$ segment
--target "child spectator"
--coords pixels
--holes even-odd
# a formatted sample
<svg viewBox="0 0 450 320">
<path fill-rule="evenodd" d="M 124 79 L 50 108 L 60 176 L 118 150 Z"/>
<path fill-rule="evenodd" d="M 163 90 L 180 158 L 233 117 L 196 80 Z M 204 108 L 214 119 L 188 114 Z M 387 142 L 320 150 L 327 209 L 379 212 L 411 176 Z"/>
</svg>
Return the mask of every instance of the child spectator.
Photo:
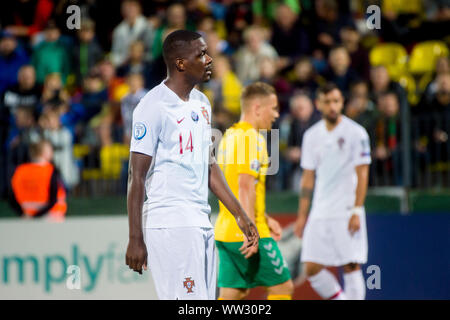
<svg viewBox="0 0 450 320">
<path fill-rule="evenodd" d="M 121 112 L 123 123 L 123 144 L 129 144 L 131 136 L 132 128 L 132 115 L 135 108 L 139 102 L 145 95 L 147 91 L 144 87 L 144 79 L 140 73 L 132 73 L 128 75 L 127 80 L 130 90 L 129 94 L 125 96 L 122 100 L 121 105 Z"/>
<path fill-rule="evenodd" d="M 47 140 L 52 144 L 54 151 L 53 162 L 55 166 L 61 174 L 64 185 L 70 190 L 79 183 L 79 170 L 75 163 L 73 155 L 73 150 L 72 135 L 69 130 L 61 125 L 59 113 L 50 109 L 39 117 L 39 124 L 41 128 L 43 138 Z"/>
</svg>

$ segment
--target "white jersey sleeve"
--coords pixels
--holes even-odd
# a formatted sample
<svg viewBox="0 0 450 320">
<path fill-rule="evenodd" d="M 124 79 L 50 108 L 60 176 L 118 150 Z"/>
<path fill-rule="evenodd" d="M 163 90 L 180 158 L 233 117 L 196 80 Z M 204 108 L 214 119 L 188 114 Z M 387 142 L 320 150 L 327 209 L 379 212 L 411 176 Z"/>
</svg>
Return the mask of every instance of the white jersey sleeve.
<svg viewBox="0 0 450 320">
<path fill-rule="evenodd" d="M 370 140 L 368 134 L 364 128 L 360 127 L 354 136 L 353 144 L 353 163 L 355 167 L 359 165 L 367 164 L 371 164 L 371 159 Z"/>
<path fill-rule="evenodd" d="M 303 169 L 310 170 L 315 170 L 317 166 L 316 162 L 314 158 L 312 137 L 310 133 L 312 131 L 306 131 L 304 135 L 302 144 L 301 153 L 301 166 Z"/>
<path fill-rule="evenodd" d="M 144 97 L 135 108 L 133 115 L 132 135 L 130 145 L 130 151 L 135 152 L 142 153 L 153 157 L 155 155 L 158 142 L 161 136 L 162 126 L 163 126 L 162 119 L 161 109 L 159 105 L 147 97 Z"/>
</svg>

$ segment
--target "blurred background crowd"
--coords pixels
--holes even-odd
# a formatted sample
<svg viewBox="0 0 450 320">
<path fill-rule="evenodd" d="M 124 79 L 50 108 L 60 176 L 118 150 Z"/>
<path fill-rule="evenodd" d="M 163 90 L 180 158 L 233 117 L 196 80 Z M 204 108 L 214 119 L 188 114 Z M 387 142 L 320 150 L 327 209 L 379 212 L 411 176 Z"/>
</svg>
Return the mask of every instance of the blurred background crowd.
<svg viewBox="0 0 450 320">
<path fill-rule="evenodd" d="M 345 114 L 365 127 L 370 135 L 372 147 L 371 186 L 449 187 L 450 181 L 450 70 L 448 46 L 450 42 L 450 0 L 385 0 L 375 1 L 353 0 L 189 0 L 185 1 L 91 0 L 12 0 L 0 2 L 0 192 L 3 199 L 11 195 L 11 180 L 17 167 L 30 161 L 30 146 L 43 139 L 49 141 L 53 149 L 52 160 L 69 195 L 126 194 L 128 152 L 133 108 L 146 93 L 165 78 L 166 72 L 162 56 L 162 42 L 169 33 L 180 28 L 199 31 L 206 40 L 214 68 L 212 80 L 199 87 L 212 101 L 213 127 L 223 131 L 240 118 L 239 97 L 243 86 L 258 80 L 272 84 L 278 92 L 281 114 L 274 127 L 280 130 L 280 168 L 278 174 L 268 179 L 268 190 L 297 190 L 301 173 L 299 165 L 303 132 L 321 118 L 314 104 L 315 90 L 326 81 L 335 82 L 345 95 Z M 72 13 L 66 13 L 71 4 L 81 8 L 80 29 L 68 29 L 67 22 Z M 374 13 L 367 13 L 367 7 L 374 4 L 380 8 L 380 28 L 370 30 L 366 21 Z"/>
</svg>

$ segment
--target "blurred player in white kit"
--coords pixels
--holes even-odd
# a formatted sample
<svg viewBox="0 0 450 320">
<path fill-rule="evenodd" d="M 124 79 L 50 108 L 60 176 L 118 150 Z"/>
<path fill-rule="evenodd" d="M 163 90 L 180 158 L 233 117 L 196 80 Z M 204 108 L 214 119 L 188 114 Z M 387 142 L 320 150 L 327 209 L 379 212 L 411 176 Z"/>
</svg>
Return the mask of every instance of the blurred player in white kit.
<svg viewBox="0 0 450 320">
<path fill-rule="evenodd" d="M 163 56 L 167 66 L 168 78 L 145 95 L 133 112 L 133 130 L 130 145 L 130 161 L 127 205 L 129 220 L 129 239 L 125 262 L 130 268 L 139 273 L 148 266 L 152 274 L 158 297 L 162 299 L 216 299 L 216 262 L 213 226 L 210 221 L 210 207 L 208 203 L 208 187 L 229 210 L 245 236 L 243 251 L 252 253 L 258 246 L 259 236 L 257 230 L 229 188 L 219 167 L 211 154 L 211 106 L 205 95 L 193 87 L 210 79 L 212 58 L 207 55 L 207 46 L 200 34 L 185 30 L 178 30 L 169 34 L 163 43 Z M 144 203 L 144 194 L 148 197 Z"/>
<path fill-rule="evenodd" d="M 368 183 L 369 167 L 371 162 L 369 138 L 365 129 L 354 121 L 341 114 L 344 101 L 342 93 L 336 85 L 330 83 L 318 89 L 316 101 L 317 108 L 321 111 L 323 119 L 307 130 L 303 138 L 301 165 L 303 170 L 299 203 L 298 216 L 295 225 L 295 234 L 303 240 L 301 258 L 307 278 L 315 291 L 324 299 L 333 299 L 342 300 L 347 299 L 360 300 L 365 298 L 365 283 L 360 265 L 366 263 L 368 251 L 366 221 L 364 206 Z M 343 267 L 344 291 L 333 274 L 327 270 L 326 266 Z M 312 198 L 311 211 L 308 215 Z"/>
</svg>

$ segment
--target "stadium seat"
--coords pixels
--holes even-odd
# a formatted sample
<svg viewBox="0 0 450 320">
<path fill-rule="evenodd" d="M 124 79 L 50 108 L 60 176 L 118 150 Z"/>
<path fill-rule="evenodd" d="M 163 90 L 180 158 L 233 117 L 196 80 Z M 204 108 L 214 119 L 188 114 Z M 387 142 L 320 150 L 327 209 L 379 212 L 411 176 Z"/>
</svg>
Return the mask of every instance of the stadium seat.
<svg viewBox="0 0 450 320">
<path fill-rule="evenodd" d="M 415 14 L 419 15 L 422 14 L 423 10 L 423 5 L 421 0 L 383 0 L 382 3 L 382 12 L 384 12 L 391 11 L 396 13 L 397 14 Z"/>
<path fill-rule="evenodd" d="M 425 41 L 415 45 L 411 54 L 409 62 L 409 72 L 415 75 L 420 75 L 425 73 L 434 71 L 436 64 L 438 58 L 443 56 L 447 58 L 449 51 L 445 43 L 440 41 Z"/>
<path fill-rule="evenodd" d="M 406 71 L 407 61 L 408 56 L 406 51 L 404 47 L 397 43 L 382 43 L 376 45 L 370 52 L 369 56 L 370 62 L 372 66 L 384 65 L 387 69 L 390 76 L 394 79 L 398 79 L 398 77 Z"/>
<path fill-rule="evenodd" d="M 102 177 L 106 179 L 119 179 L 122 168 L 123 162 L 128 158 L 129 154 L 129 148 L 127 145 L 116 143 L 108 146 L 101 147 L 100 155 L 100 160 Z"/>
<path fill-rule="evenodd" d="M 87 145 L 79 144 L 75 144 L 73 147 L 73 154 L 75 159 L 81 159 L 87 155 L 88 155 L 90 151 L 90 147 Z"/>
</svg>

